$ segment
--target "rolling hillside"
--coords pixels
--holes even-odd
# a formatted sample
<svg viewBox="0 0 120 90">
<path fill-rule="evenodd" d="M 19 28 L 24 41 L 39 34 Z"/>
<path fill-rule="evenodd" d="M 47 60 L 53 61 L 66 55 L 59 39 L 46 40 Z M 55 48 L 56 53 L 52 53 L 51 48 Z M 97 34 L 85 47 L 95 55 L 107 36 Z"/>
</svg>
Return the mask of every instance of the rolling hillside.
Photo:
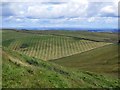
<svg viewBox="0 0 120 90">
<path fill-rule="evenodd" d="M 86 71 L 83 72 L 83 71 L 78 70 L 70 69 L 48 62 L 38 59 L 29 57 L 22 54 L 20 54 L 14 51 L 12 51 L 6 48 L 3 48 L 3 67 L 2 80 L 3 82 L 2 87 L 5 88 L 63 88 L 83 88 L 81 87 L 88 88 L 107 88 L 111 87 L 114 88 L 119 87 L 117 79 L 112 78 L 101 75 L 100 75 Z"/>
<path fill-rule="evenodd" d="M 118 81 L 119 80 L 117 76 L 118 72 L 118 51 L 117 53 L 118 48 L 116 42 L 117 44 L 117 38 L 116 33 L 96 33 L 81 31 L 80 32 L 76 31 L 29 31 L 25 30 L 21 31 L 17 30 L 2 30 L 2 66 L 3 70 L 2 75 L 2 87 L 5 88 L 39 88 L 94 88 L 108 88 L 112 87 L 113 88 L 120 87 Z"/>
<path fill-rule="evenodd" d="M 96 49 L 84 52 L 80 54 L 73 55 L 71 56 L 58 59 L 51 61 L 57 63 L 63 66 L 74 68 L 78 69 L 91 71 L 94 72 L 101 73 L 102 75 L 102 73 L 110 75 L 113 75 L 117 77 L 118 79 L 118 70 L 119 66 L 118 55 L 119 57 L 118 52 L 118 45 L 116 44 L 112 44 L 110 45 L 104 46 Z"/>
<path fill-rule="evenodd" d="M 76 31 L 64 30 L 37 30 L 39 31 L 31 30 L 22 30 L 18 32 L 28 33 L 35 34 L 45 34 L 49 35 L 47 34 L 51 35 L 62 36 L 73 37 L 77 38 L 90 40 L 94 41 L 98 41 L 109 42 L 116 43 L 118 40 L 118 33 L 113 32 L 115 33 L 111 32 L 92 32 L 84 30 L 83 31 L 81 30 Z"/>
</svg>

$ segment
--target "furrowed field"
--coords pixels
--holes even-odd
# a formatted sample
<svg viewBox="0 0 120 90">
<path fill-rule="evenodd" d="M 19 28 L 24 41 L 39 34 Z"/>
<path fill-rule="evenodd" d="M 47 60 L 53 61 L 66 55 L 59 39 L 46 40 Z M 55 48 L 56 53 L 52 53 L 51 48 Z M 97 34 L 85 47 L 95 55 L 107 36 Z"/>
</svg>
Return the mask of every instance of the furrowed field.
<svg viewBox="0 0 120 90">
<path fill-rule="evenodd" d="M 81 39 L 73 37 L 61 36 L 46 34 L 34 34 L 21 32 L 11 31 L 3 31 L 3 46 L 5 46 L 12 50 L 14 50 L 26 55 L 38 58 L 44 60 L 50 60 L 64 57 L 79 53 L 94 49 L 102 46 L 112 44 L 110 43 L 93 41 Z M 6 38 L 9 37 L 11 38 Z"/>
</svg>

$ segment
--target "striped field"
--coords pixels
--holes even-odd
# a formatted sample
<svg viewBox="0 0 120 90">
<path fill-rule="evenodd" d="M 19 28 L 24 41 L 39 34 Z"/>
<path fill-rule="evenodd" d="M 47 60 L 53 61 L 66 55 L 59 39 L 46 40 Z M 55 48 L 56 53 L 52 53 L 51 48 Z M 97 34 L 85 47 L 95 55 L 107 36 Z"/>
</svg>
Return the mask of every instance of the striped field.
<svg viewBox="0 0 120 90">
<path fill-rule="evenodd" d="M 48 35 L 40 34 L 28 34 L 24 35 L 24 36 L 23 38 L 21 34 L 21 37 L 17 36 L 17 33 L 14 38 L 15 38 L 7 47 L 10 49 L 17 51 L 23 54 L 44 60 L 51 60 L 64 57 L 72 55 L 83 52 L 93 49 L 104 46 L 105 45 L 111 44 L 112 43 L 101 42 L 97 42 L 86 40 L 80 39 L 76 39 L 71 37 L 61 36 Z M 26 45 L 26 47 L 22 48 L 21 49 L 22 45 Z M 9 40 L 5 37 L 4 35 L 5 39 Z"/>
</svg>

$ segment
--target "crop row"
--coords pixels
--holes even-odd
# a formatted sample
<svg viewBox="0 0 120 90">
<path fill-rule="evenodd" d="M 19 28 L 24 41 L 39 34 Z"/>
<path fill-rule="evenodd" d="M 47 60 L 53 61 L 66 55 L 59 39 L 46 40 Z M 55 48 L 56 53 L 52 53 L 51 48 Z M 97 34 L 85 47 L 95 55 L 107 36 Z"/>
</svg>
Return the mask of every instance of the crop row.
<svg viewBox="0 0 120 90">
<path fill-rule="evenodd" d="M 28 38 L 29 37 L 25 38 L 27 37 L 20 38 L 15 41 L 9 45 L 9 48 L 13 50 L 15 50 L 19 52 L 27 55 L 30 56 L 38 58 L 45 60 L 48 60 L 60 58 L 68 56 L 79 53 L 87 51 L 93 49 L 109 44 L 111 43 L 99 42 L 97 42 L 85 40 L 75 40 L 74 38 L 68 37 L 59 36 L 47 35 L 36 35 L 36 34 L 32 36 Z"/>
</svg>

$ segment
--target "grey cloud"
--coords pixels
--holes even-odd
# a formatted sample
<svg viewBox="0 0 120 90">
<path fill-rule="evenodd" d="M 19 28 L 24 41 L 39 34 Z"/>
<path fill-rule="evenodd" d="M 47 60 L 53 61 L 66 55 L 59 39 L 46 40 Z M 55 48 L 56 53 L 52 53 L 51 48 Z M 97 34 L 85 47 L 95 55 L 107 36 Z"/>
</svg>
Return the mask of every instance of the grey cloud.
<svg viewBox="0 0 120 90">
<path fill-rule="evenodd" d="M 51 5 L 56 5 L 68 3 L 66 2 L 42 2 L 42 4 Z"/>
</svg>

